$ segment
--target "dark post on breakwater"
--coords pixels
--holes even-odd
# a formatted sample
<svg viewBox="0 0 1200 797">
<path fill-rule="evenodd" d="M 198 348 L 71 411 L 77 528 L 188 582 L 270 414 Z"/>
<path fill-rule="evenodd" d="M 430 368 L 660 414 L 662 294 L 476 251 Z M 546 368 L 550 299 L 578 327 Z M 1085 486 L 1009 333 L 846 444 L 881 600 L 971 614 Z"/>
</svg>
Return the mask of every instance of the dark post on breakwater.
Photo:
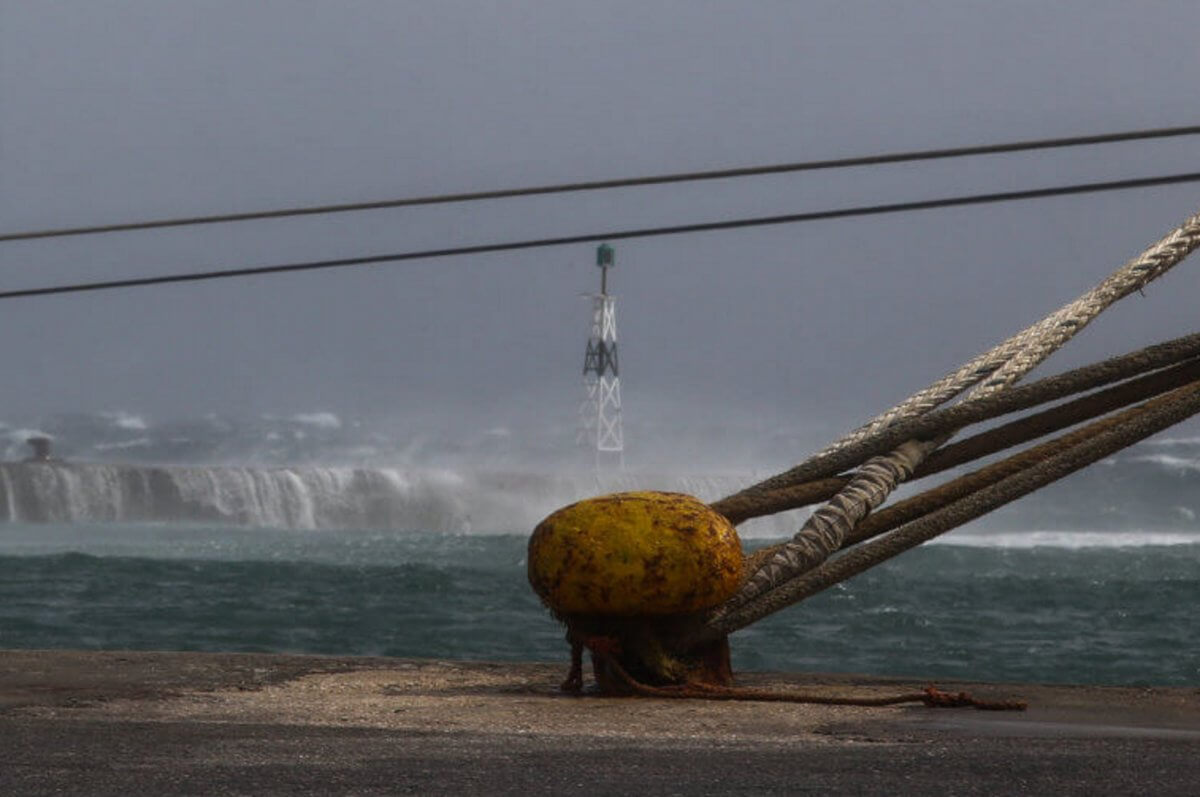
<svg viewBox="0 0 1200 797">
<path fill-rule="evenodd" d="M 52 442 L 51 438 L 44 436 L 36 436 L 27 439 L 26 443 L 32 450 L 32 454 L 23 461 L 28 462 L 49 462 L 56 461 L 51 452 L 51 446 Z"/>
</svg>

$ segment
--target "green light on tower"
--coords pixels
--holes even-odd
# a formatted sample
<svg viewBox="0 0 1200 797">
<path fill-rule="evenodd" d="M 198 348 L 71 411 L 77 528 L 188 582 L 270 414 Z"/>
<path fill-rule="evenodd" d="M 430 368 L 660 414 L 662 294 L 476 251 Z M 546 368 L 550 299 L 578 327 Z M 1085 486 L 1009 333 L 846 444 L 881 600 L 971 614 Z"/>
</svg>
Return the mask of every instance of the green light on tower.
<svg viewBox="0 0 1200 797">
<path fill-rule="evenodd" d="M 596 254 L 596 264 L 602 271 L 602 278 L 601 295 L 606 294 L 607 270 L 615 265 L 615 249 L 606 243 L 604 243 L 597 247 Z"/>
</svg>

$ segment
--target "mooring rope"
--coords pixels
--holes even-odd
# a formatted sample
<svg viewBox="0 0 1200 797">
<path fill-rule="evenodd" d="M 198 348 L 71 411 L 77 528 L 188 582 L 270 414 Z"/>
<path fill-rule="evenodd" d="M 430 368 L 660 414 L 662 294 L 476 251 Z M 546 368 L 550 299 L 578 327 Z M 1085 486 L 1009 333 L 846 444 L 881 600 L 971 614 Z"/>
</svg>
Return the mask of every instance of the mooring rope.
<svg viewBox="0 0 1200 797">
<path fill-rule="evenodd" d="M 1094 288 L 1018 334 L 860 428 L 826 450 L 831 453 L 843 445 L 869 440 L 895 421 L 925 413 L 969 388 L 964 403 L 981 400 L 1006 389 L 1072 338 L 1109 306 L 1165 273 L 1200 245 L 1200 214 L 1195 214 L 1173 231 L 1114 272 Z M 780 547 L 746 578 L 738 592 L 713 614 L 712 623 L 721 625 L 723 616 L 787 584 L 820 564 L 841 547 L 847 534 L 931 453 L 953 435 L 952 430 L 932 440 L 908 440 L 888 454 L 874 458 L 857 471 L 840 493 L 813 514 L 791 540 Z"/>
<path fill-rule="evenodd" d="M 913 440 L 903 444 L 890 454 L 873 458 L 863 465 L 830 501 L 815 511 L 791 540 L 776 547 L 744 580 L 737 593 L 719 608 L 714 619 L 775 588 L 792 578 L 817 566 L 840 548 L 848 531 L 870 511 L 881 504 L 898 484 L 904 482 L 924 457 L 940 444 L 940 440 L 923 442 Z"/>
<path fill-rule="evenodd" d="M 1122 422 L 1123 418 L 1119 412 L 1083 428 L 1046 442 L 964 475 L 872 514 L 856 527 L 844 540 L 843 549 L 879 535 L 919 518 L 1032 466 L 1086 440 L 1092 435 Z"/>
<path fill-rule="evenodd" d="M 1200 376 L 1200 358 L 1191 358 L 1178 365 L 1158 370 L 1019 419 L 940 448 L 925 459 L 910 476 L 910 480 L 924 478 L 1051 433 L 1180 386 Z M 747 519 L 795 509 L 834 497 L 849 481 L 851 474 L 842 474 L 748 497 L 739 495 L 709 505 L 736 525 Z M 1033 389 L 1060 378 L 1054 377 L 1011 391 Z M 862 522 L 869 523 L 878 515 L 872 513 Z M 1007 413 L 996 411 L 983 420 Z M 1090 389 L 1093 385 L 1085 385 L 1079 392 Z"/>
<path fill-rule="evenodd" d="M 1084 440 L 1034 465 L 909 523 L 878 539 L 861 545 L 731 611 L 713 615 L 697 641 L 730 633 L 879 564 L 884 561 L 963 524 L 1200 412 L 1200 382 L 1194 382 L 1120 414 L 1119 420 L 1103 419 L 1086 428 L 1092 432 Z"/>
<path fill-rule="evenodd" d="M 914 473 L 914 477 L 927 476 L 991 453 L 1093 418 L 1097 415 L 1174 389 L 1200 378 L 1200 362 L 1194 361 L 1137 379 L 970 438 L 960 444 L 939 450 Z M 1021 452 L 867 516 L 844 539 L 842 549 L 887 532 L 1023 470 L 1086 439 L 1104 428 L 1123 422 L 1125 414 L 1117 413 L 1097 423 Z M 772 555 L 772 549 L 764 549 L 752 555 L 751 566 L 756 567 Z"/>
<path fill-rule="evenodd" d="M 637 696 L 671 699 L 690 699 L 722 701 L 784 702 L 788 703 L 866 707 L 880 707 L 914 703 L 920 703 L 933 708 L 973 707 L 982 710 L 1026 710 L 1027 702 L 1020 700 L 987 700 L 975 698 L 965 691 L 947 692 L 930 685 L 922 691 L 873 697 L 825 695 L 820 694 L 714 685 L 701 682 L 689 682 L 677 685 L 655 686 L 643 683 L 632 676 L 619 662 L 615 640 L 607 639 L 590 639 L 585 643 L 599 666 L 616 676 L 625 688 Z M 564 692 L 581 695 L 581 664 L 577 670 L 573 661 L 572 673 L 564 684 Z"/>
<path fill-rule="evenodd" d="M 896 422 L 926 413 L 988 377 L 993 375 L 972 398 L 977 400 L 1002 388 L 1019 376 L 1017 369 L 1029 370 L 1072 337 L 1112 303 L 1142 288 L 1178 263 L 1200 244 L 1200 213 L 1187 218 L 1179 227 L 1118 269 L 1101 283 L 1080 297 L 873 419 L 788 471 L 766 480 L 755 486 L 779 487 L 815 477 L 805 472 L 809 462 L 820 461 L 845 448 L 869 441 Z M 836 468 L 862 461 L 860 456 Z M 1000 372 L 1011 359 L 1016 364 Z"/>
<path fill-rule="evenodd" d="M 1189 383 L 1200 377 L 1200 358 L 1194 358 L 1175 366 L 1154 372 L 1037 412 L 940 448 L 928 457 L 915 471 L 912 478 L 922 478 L 1055 432 Z"/>
<path fill-rule="evenodd" d="M 811 457 L 788 473 L 799 472 L 801 479 L 773 488 L 764 487 L 787 475 L 783 473 L 714 502 L 712 508 L 730 519 L 735 525 L 749 518 L 772 514 L 827 498 L 834 494 L 823 495 L 809 486 L 819 479 L 839 479 L 839 486 L 848 480 L 848 475 L 834 476 L 843 469 L 890 450 L 909 439 L 932 439 L 943 433 L 1093 389 L 1189 359 L 1200 355 L 1200 334 L 1193 334 L 1158 344 L 1007 390 L 969 403 L 960 403 L 900 422 L 881 433 L 875 440 L 846 447 L 831 455 Z M 798 501 L 808 494 L 816 495 L 812 500 L 780 506 L 788 491 L 794 491 Z"/>
</svg>

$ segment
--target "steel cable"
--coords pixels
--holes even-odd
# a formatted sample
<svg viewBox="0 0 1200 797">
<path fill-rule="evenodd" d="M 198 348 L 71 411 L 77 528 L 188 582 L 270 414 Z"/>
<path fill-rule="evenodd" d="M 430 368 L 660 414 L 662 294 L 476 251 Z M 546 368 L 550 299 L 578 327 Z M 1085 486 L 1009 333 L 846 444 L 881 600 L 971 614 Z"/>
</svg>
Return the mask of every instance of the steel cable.
<svg viewBox="0 0 1200 797">
<path fill-rule="evenodd" d="M 27 298 L 51 295 L 214 280 L 374 265 L 394 262 L 523 250 L 576 244 L 749 228 L 893 213 L 1147 187 L 1200 181 L 1200 172 L 1187 174 L 985 194 L 770 216 L 647 228 L 618 230 L 548 238 L 444 248 L 295 263 L 212 270 L 0 291 L 0 299 Z"/>
</svg>

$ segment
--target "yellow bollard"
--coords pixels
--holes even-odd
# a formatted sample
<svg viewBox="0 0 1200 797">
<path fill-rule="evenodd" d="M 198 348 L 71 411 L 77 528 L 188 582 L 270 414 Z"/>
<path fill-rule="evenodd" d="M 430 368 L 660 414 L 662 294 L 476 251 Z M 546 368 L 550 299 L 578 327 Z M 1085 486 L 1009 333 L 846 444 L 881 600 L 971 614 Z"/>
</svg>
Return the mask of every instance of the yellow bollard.
<svg viewBox="0 0 1200 797">
<path fill-rule="evenodd" d="M 534 590 L 556 614 L 595 614 L 633 616 L 681 614 L 711 608 L 735 594 L 742 576 L 742 550 L 738 535 L 727 519 L 696 499 L 680 493 L 630 492 L 591 498 L 557 510 L 537 526 L 529 542 L 528 575 Z"/>
<path fill-rule="evenodd" d="M 743 577 L 743 554 L 737 532 L 726 518 L 692 496 L 650 491 L 613 494 L 584 500 L 555 511 L 537 526 L 529 542 L 527 566 L 530 583 L 543 602 L 566 624 L 573 651 L 572 673 L 564 687 L 573 692 L 580 688 L 579 651 L 591 648 L 597 680 L 606 691 L 622 691 L 622 683 L 605 660 L 619 661 L 624 669 L 653 684 L 695 681 L 724 684 L 731 681 L 727 642 L 723 639 L 697 649 L 680 650 L 677 643 L 705 612 L 735 594 Z"/>
</svg>

